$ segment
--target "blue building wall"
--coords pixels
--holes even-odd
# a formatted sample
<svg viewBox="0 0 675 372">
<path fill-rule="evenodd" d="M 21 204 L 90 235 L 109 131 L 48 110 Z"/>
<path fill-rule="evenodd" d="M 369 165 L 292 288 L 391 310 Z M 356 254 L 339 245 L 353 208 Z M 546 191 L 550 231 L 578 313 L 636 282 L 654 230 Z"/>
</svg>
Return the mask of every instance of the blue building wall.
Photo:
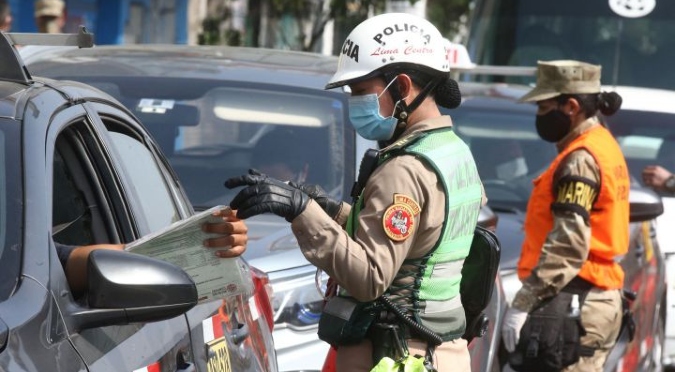
<svg viewBox="0 0 675 372">
<path fill-rule="evenodd" d="M 143 12 L 143 24 L 155 21 L 152 8 L 154 1 L 150 0 L 66 0 L 66 6 L 67 18 L 64 32 L 75 32 L 81 24 L 95 34 L 96 44 L 121 44 L 125 42 L 125 29 L 129 21 L 131 7 L 141 8 Z M 159 38 L 161 34 L 173 35 L 173 40 L 168 41 L 178 44 L 186 44 L 188 39 L 188 0 L 173 0 L 174 15 L 172 23 L 165 23 L 161 22 L 153 27 L 157 34 L 142 32 L 134 38 L 141 43 L 168 42 Z M 33 17 L 34 5 L 33 0 L 10 0 L 10 4 L 14 18 L 12 32 L 36 32 L 37 28 Z M 162 30 L 162 27 L 172 27 L 170 30 Z"/>
</svg>

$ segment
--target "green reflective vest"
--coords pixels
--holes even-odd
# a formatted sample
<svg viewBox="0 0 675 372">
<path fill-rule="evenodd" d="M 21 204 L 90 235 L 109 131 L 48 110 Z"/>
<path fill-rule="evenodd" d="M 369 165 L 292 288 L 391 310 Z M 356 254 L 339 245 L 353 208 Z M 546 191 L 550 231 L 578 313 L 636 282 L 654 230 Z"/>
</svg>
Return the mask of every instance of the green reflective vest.
<svg viewBox="0 0 675 372">
<path fill-rule="evenodd" d="M 417 312 L 416 320 L 440 335 L 444 341 L 456 339 L 463 335 L 466 325 L 464 310 L 462 306 L 459 292 L 463 262 L 469 252 L 481 205 L 482 195 L 482 187 L 473 157 L 467 145 L 449 127 L 412 134 L 398 141 L 384 150 L 381 156 L 380 165 L 392 158 L 401 155 L 413 155 L 433 168 L 444 189 L 446 197 L 445 204 L 446 217 L 439 240 L 424 258 L 423 264 L 416 275 L 415 285 L 412 290 L 412 303 Z M 352 210 L 347 223 L 347 231 L 353 238 L 358 228 L 358 215 L 363 205 L 363 193 L 357 201 Z M 411 276 L 410 272 L 401 270 L 397 275 L 397 279 L 405 275 Z"/>
</svg>

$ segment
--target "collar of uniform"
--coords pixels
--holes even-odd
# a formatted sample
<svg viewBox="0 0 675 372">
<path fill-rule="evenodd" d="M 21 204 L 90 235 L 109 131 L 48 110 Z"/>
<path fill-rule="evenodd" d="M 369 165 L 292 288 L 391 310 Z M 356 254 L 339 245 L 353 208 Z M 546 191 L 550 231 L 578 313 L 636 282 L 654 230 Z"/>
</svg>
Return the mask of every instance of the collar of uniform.
<svg viewBox="0 0 675 372">
<path fill-rule="evenodd" d="M 410 125 L 406 129 L 398 138 L 398 139 L 380 150 L 381 155 L 391 150 L 400 148 L 408 144 L 412 141 L 414 141 L 423 134 L 423 132 L 429 131 L 442 128 L 452 128 L 452 119 L 448 116 L 439 116 L 437 117 L 425 119 Z"/>
<path fill-rule="evenodd" d="M 560 141 L 556 145 L 559 153 L 560 152 L 565 149 L 571 142 L 582 134 L 593 128 L 598 125 L 600 125 L 598 120 L 596 116 L 588 118 L 571 131 Z"/>
<path fill-rule="evenodd" d="M 445 127 L 452 127 L 452 121 L 450 116 L 445 115 L 423 120 L 415 123 L 408 126 L 403 133 L 399 138 L 404 137 L 418 131 L 425 131 Z"/>
</svg>

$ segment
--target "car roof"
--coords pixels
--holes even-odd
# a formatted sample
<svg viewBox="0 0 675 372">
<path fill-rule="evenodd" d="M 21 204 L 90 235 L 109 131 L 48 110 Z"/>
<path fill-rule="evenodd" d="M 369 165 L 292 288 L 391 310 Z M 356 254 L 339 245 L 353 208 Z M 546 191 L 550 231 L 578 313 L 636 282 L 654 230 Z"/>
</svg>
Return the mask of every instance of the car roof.
<svg viewBox="0 0 675 372">
<path fill-rule="evenodd" d="M 129 76 L 201 78 L 274 84 L 322 89 L 337 68 L 337 57 L 305 52 L 260 48 L 223 46 L 167 45 L 142 44 L 144 45 L 115 45 L 97 46 L 89 49 L 55 48 L 30 49 L 23 51 L 24 59 L 37 76 L 42 66 L 55 72 L 54 64 L 58 65 L 58 74 L 63 76 L 84 75 Z"/>
<path fill-rule="evenodd" d="M 462 102 L 459 109 L 485 109 L 501 111 L 506 111 L 531 115 L 534 110 L 534 104 L 515 104 L 515 101 L 525 93 L 529 88 L 522 85 L 499 83 L 465 82 L 458 82 L 462 96 Z M 452 110 L 448 113 L 452 116 Z"/>
<path fill-rule="evenodd" d="M 525 85 L 501 83 L 469 82 L 459 82 L 460 88 L 463 98 L 462 107 L 488 108 L 495 110 L 504 110 L 515 112 L 531 113 L 533 109 L 531 104 L 513 104 L 517 100 L 532 88 Z M 619 94 L 622 98 L 621 110 L 626 110 L 652 112 L 675 114 L 675 91 L 627 86 L 603 86 L 602 91 L 608 92 L 613 91 Z"/>
<path fill-rule="evenodd" d="M 39 96 L 41 101 L 48 101 L 52 104 L 57 105 L 76 100 L 102 99 L 117 103 L 112 97 L 98 89 L 83 83 L 71 81 L 62 81 L 45 78 L 34 78 L 17 49 L 17 44 L 23 45 L 35 42 L 39 44 L 55 42 L 65 45 L 76 45 L 83 48 L 87 48 L 93 45 L 93 35 L 82 28 L 78 34 L 63 34 L 53 35 L 17 33 L 1 33 L 0 38 L 0 55 L 4 61 L 0 69 L 0 117 L 13 119 L 20 123 L 26 106 Z M 120 103 L 119 108 L 125 109 Z M 54 96 L 53 92 L 59 93 Z"/>
<path fill-rule="evenodd" d="M 16 118 L 17 114 L 19 111 L 17 105 L 24 100 L 20 99 L 26 91 L 31 87 L 22 83 L 10 81 L 2 81 L 0 78 L 0 117 L 11 118 Z"/>
<path fill-rule="evenodd" d="M 658 89 L 623 86 L 607 86 L 603 90 L 617 92 L 622 98 L 622 103 L 621 110 L 629 110 L 655 112 L 675 114 L 675 91 Z"/>
</svg>

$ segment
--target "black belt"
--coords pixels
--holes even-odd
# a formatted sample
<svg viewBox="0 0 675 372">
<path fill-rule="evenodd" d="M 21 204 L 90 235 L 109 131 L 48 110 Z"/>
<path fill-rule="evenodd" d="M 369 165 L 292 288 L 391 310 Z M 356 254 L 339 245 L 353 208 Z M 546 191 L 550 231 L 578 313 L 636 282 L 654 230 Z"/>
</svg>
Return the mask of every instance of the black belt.
<svg viewBox="0 0 675 372">
<path fill-rule="evenodd" d="M 593 357 L 596 350 L 597 349 L 589 346 L 587 346 L 581 345 L 579 349 L 579 355 L 582 357 Z"/>
</svg>

